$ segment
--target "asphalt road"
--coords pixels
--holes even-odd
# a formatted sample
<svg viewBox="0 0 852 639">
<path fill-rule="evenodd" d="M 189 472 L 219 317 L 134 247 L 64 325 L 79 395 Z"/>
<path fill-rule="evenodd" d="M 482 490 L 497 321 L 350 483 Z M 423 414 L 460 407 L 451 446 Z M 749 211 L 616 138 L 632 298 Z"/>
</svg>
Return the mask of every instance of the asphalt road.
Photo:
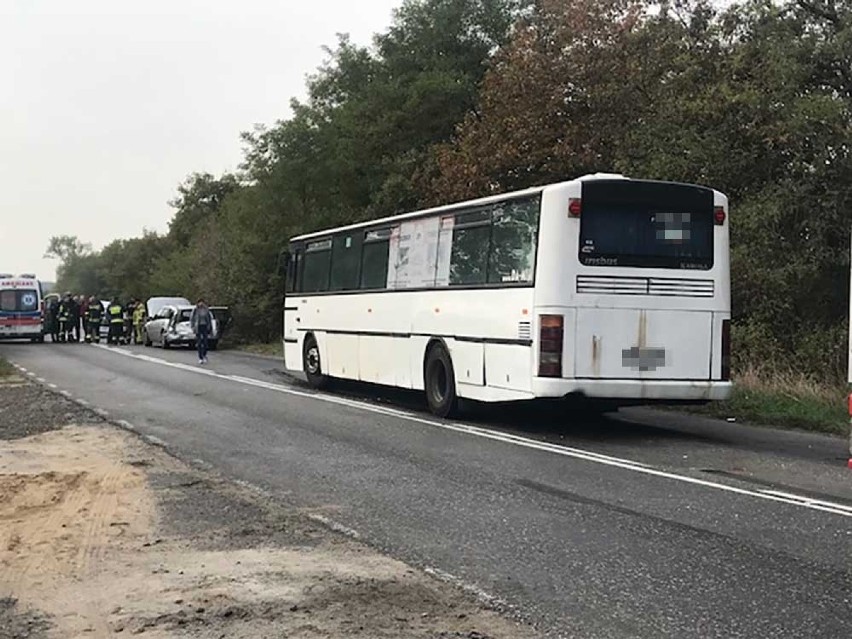
<svg viewBox="0 0 852 639">
<path fill-rule="evenodd" d="M 316 394 L 282 373 L 277 361 L 236 353 L 214 352 L 209 367 L 197 367 L 192 352 L 76 345 L 34 345 L 0 344 L 0 354 L 53 384 L 166 442 L 183 457 L 202 460 L 229 476 L 256 485 L 357 532 L 367 542 L 413 564 L 448 573 L 499 599 L 551 637 L 625 638 L 852 637 L 852 473 L 845 468 L 846 445 L 842 439 L 756 428 L 636 408 L 614 417 L 591 419 L 554 406 L 477 408 L 462 421 L 442 422 L 425 413 L 418 395 L 348 384 L 332 394 Z"/>
</svg>

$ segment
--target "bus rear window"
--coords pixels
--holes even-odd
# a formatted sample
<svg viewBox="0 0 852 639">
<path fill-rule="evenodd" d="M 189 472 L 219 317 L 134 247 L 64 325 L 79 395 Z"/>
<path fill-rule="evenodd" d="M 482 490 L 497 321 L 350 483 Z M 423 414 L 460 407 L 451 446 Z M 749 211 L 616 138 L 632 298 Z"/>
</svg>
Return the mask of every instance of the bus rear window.
<svg viewBox="0 0 852 639">
<path fill-rule="evenodd" d="M 15 312 L 32 312 L 39 310 L 38 301 L 38 294 L 36 290 L 16 289 L 8 289 L 0 291 L 0 311 Z"/>
<path fill-rule="evenodd" d="M 580 262 L 587 266 L 656 268 L 710 270 L 713 266 L 713 239 L 714 227 L 712 190 L 694 186 L 655 182 L 611 180 L 597 180 L 583 183 L 579 255 Z"/>
</svg>

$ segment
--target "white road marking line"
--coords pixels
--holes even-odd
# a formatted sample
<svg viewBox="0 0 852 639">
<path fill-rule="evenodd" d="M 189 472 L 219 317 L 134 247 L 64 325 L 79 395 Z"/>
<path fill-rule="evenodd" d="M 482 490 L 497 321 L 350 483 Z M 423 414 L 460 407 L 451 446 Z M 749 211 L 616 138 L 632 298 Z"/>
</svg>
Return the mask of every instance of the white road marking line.
<svg viewBox="0 0 852 639">
<path fill-rule="evenodd" d="M 138 355 L 126 350 L 99 346 L 107 351 L 153 363 L 218 378 L 224 380 L 324 402 L 347 406 L 374 413 L 395 416 L 408 421 L 500 442 L 618 468 L 670 480 L 730 493 L 832 514 L 852 518 L 852 508 L 835 502 L 816 500 L 790 493 L 766 490 L 753 490 L 693 477 L 659 469 L 640 462 L 575 448 L 565 447 L 519 436 L 460 423 L 442 422 L 424 418 L 417 415 L 364 402 L 326 394 L 301 391 L 277 384 L 240 376 L 219 374 L 212 371 L 144 355 Z"/>
<path fill-rule="evenodd" d="M 337 522 L 323 515 L 317 514 L 307 514 L 308 519 L 319 523 L 329 528 L 334 531 L 356 540 L 360 540 L 361 538 L 360 534 L 355 530 Z"/>
<path fill-rule="evenodd" d="M 35 379 L 37 380 L 36 381 L 42 384 L 45 384 L 46 382 L 45 378 L 39 377 Z"/>
<path fill-rule="evenodd" d="M 48 385 L 50 388 L 55 390 L 59 388 L 58 387 L 57 385 L 53 383 L 49 383 Z"/>
<path fill-rule="evenodd" d="M 61 390 L 60 389 L 59 394 L 65 397 L 70 399 L 72 396 L 70 392 L 65 390 Z"/>
<path fill-rule="evenodd" d="M 760 492 L 767 495 L 771 495 L 799 501 L 804 504 L 814 504 L 843 510 L 852 513 L 852 506 L 846 505 L 794 494 L 782 491 L 770 490 L 760 490 Z"/>
<path fill-rule="evenodd" d="M 506 608 L 508 605 L 505 601 L 495 596 L 488 593 L 480 587 L 468 583 L 452 574 L 445 571 L 427 566 L 424 568 L 424 572 L 444 582 L 454 585 L 471 594 L 482 603 L 489 606 Z"/>
<path fill-rule="evenodd" d="M 143 435 L 142 438 L 150 444 L 163 448 L 169 448 L 166 442 L 155 436 L 149 435 Z"/>
<path fill-rule="evenodd" d="M 128 421 L 124 420 L 116 420 L 116 424 L 125 429 L 131 431 L 135 432 L 137 430 L 133 424 Z"/>
</svg>

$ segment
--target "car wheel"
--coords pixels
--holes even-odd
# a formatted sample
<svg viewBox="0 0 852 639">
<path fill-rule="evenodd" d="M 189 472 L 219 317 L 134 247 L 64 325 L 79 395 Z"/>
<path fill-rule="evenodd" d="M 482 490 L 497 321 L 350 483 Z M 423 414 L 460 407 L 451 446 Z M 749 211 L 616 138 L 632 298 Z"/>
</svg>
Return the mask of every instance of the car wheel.
<svg viewBox="0 0 852 639">
<path fill-rule="evenodd" d="M 305 339 L 303 350 L 303 369 L 309 383 L 313 388 L 320 389 L 327 387 L 329 383 L 329 379 L 327 375 L 323 374 L 322 369 L 319 350 L 317 342 L 313 335 L 309 335 Z"/>
<path fill-rule="evenodd" d="M 455 382 L 453 365 L 449 354 L 443 345 L 437 344 L 430 349 L 427 355 L 424 370 L 424 378 L 427 401 L 430 411 L 435 415 L 442 418 L 449 418 L 458 412 L 458 400 Z"/>
<path fill-rule="evenodd" d="M 167 341 L 165 334 L 161 334 L 161 343 L 160 345 L 162 349 L 168 349 L 171 347 L 170 346 Z"/>
</svg>

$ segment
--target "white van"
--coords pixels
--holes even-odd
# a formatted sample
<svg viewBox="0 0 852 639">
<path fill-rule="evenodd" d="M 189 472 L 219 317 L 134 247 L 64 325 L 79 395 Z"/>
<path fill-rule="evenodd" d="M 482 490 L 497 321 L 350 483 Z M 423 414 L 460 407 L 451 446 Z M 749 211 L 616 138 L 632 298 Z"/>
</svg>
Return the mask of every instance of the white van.
<svg viewBox="0 0 852 639">
<path fill-rule="evenodd" d="M 42 305 L 43 296 L 41 283 L 34 275 L 26 274 L 17 277 L 5 274 L 0 274 L 0 339 L 29 339 L 34 342 L 44 342 L 44 317 Z"/>
</svg>

